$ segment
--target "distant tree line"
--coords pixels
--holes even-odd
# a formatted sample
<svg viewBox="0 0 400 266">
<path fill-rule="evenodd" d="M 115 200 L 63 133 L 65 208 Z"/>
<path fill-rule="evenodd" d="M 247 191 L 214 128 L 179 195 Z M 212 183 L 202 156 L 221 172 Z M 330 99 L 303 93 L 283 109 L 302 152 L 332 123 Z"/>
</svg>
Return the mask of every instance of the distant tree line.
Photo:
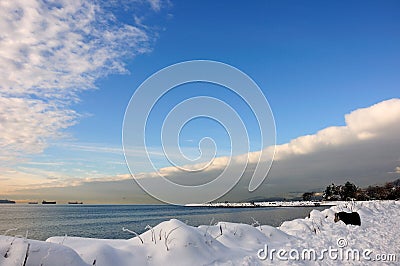
<svg viewBox="0 0 400 266">
<path fill-rule="evenodd" d="M 322 195 L 321 199 L 330 201 L 345 200 L 356 200 L 360 201 L 373 200 L 396 200 L 400 199 L 400 179 L 392 182 L 388 182 L 381 186 L 369 186 L 366 188 L 362 188 L 358 187 L 354 184 L 348 181 L 343 185 L 336 185 L 334 184 L 328 185 Z M 307 201 L 316 199 L 316 195 L 321 194 L 314 192 L 307 192 L 302 195 L 302 199 Z"/>
</svg>

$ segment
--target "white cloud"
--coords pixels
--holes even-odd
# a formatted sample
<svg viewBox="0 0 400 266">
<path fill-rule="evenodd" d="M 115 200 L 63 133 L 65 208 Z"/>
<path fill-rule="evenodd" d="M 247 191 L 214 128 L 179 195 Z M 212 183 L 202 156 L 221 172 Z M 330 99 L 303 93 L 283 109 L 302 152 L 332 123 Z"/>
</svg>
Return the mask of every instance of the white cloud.
<svg viewBox="0 0 400 266">
<path fill-rule="evenodd" d="M 400 99 L 393 99 L 384 101 L 367 108 L 362 108 L 345 115 L 346 125 L 326 128 L 312 135 L 303 136 L 295 139 L 286 144 L 276 146 L 276 155 L 275 160 L 280 160 L 295 155 L 307 154 L 328 148 L 332 148 L 348 144 L 353 144 L 364 140 L 382 137 L 387 138 L 391 136 L 396 136 L 400 129 Z"/>
<path fill-rule="evenodd" d="M 286 144 L 277 146 L 277 158 L 268 177 L 260 187 L 253 193 L 249 193 L 247 189 L 257 156 L 257 152 L 233 157 L 231 160 L 239 164 L 248 158 L 249 164 L 243 177 L 236 187 L 220 200 L 242 200 L 256 197 L 285 196 L 293 192 L 302 192 L 322 188 L 333 182 L 340 183 L 350 180 L 360 186 L 383 183 L 398 178 L 400 168 L 398 164 L 400 156 L 400 99 L 391 99 L 366 108 L 357 109 L 345 116 L 346 125 L 326 128 L 312 135 L 299 137 Z M 18 195 L 24 195 L 24 193 L 53 193 L 40 188 L 55 186 L 62 188 L 65 198 L 72 191 L 91 191 L 87 199 L 96 201 L 96 197 L 100 197 L 98 191 L 106 191 L 110 186 L 116 191 L 124 191 L 131 201 L 149 202 L 152 200 L 133 182 L 128 182 L 130 175 L 122 175 L 107 179 L 88 177 L 89 182 L 74 181 L 74 189 L 65 181 L 56 181 L 34 185 L 35 189 L 18 191 Z M 215 159 L 211 165 L 203 171 L 194 173 L 188 178 L 189 174 L 173 167 L 162 168 L 160 172 L 170 179 L 182 184 L 200 184 L 212 180 L 222 171 L 229 161 L 229 157 L 220 157 Z M 155 172 L 134 174 L 138 178 L 144 178 L 153 179 L 158 177 Z M 193 169 L 201 168 L 203 164 L 185 166 L 184 168 Z M 6 176 L 6 178 L 13 178 L 10 174 Z"/>
<path fill-rule="evenodd" d="M 2 156 L 4 156 L 3 163 L 6 159 L 11 160 L 20 153 L 37 153 L 42 151 L 46 146 L 46 141 L 50 138 L 56 138 L 61 136 L 60 130 L 68 127 L 72 125 L 77 115 L 74 111 L 66 109 L 59 109 L 58 106 L 52 103 L 46 103 L 42 100 L 31 99 L 11 97 L 0 97 L 0 147 Z"/>
<path fill-rule="evenodd" d="M 329 153 L 329 149 L 335 149 L 342 146 L 353 145 L 371 139 L 371 140 L 380 138 L 384 141 L 391 136 L 400 137 L 400 99 L 393 99 L 384 101 L 367 108 L 358 109 L 346 115 L 345 116 L 346 125 L 329 127 L 319 131 L 315 134 L 302 136 L 292 140 L 288 143 L 276 146 L 275 161 L 287 160 L 294 156 L 306 155 L 325 151 Z M 214 159 L 212 163 L 205 171 L 219 171 L 225 168 L 229 162 L 229 157 L 219 157 Z M 240 163 L 248 160 L 249 164 L 255 164 L 259 157 L 259 152 L 251 152 L 251 153 L 233 157 L 232 160 Z M 181 172 L 177 167 L 167 167 L 159 170 L 163 175 L 173 175 Z M 201 163 L 203 164 L 187 165 L 182 167 L 190 170 L 200 169 L 208 163 Z M 266 152 L 274 150 L 270 147 L 267 147 Z"/>
<path fill-rule="evenodd" d="M 60 131 L 72 125 L 76 121 L 77 115 L 69 106 L 71 102 L 79 100 L 79 91 L 95 88 L 95 83 L 98 78 L 114 73 L 126 73 L 123 58 L 149 52 L 155 35 L 146 28 L 125 24 L 118 21 L 114 15 L 95 2 L 82 0 L 70 1 L 16 0 L 14 1 L 0 1 L 0 123 L 0 135 L 1 161 L 8 160 L 15 155 L 42 152 L 49 139 L 60 136 Z M 158 7 L 157 3 L 153 3 L 152 8 Z"/>
<path fill-rule="evenodd" d="M 159 0 L 148 0 L 149 3 L 152 9 L 156 11 L 160 11 L 161 7 L 161 1 Z"/>
<path fill-rule="evenodd" d="M 150 38 L 145 31 L 131 25 L 121 24 L 114 20 L 113 16 L 91 2 L 83 1 L 59 1 L 55 4 L 51 4 L 41 1 L 1 1 L 0 6 L 0 23 L 2 27 L 0 46 L 0 70 L 1 90 L 3 95 L 14 95 L 26 96 L 27 93 L 42 97 L 57 97 L 61 99 L 73 96 L 75 92 L 84 89 L 93 88 L 97 78 L 112 73 L 121 73 L 125 72 L 124 64 L 121 57 L 127 54 L 132 55 L 149 51 L 149 44 Z"/>
<path fill-rule="evenodd" d="M 232 158 L 233 162 L 241 162 L 249 156 L 249 164 L 243 177 L 236 187 L 220 200 L 240 200 L 258 197 L 286 196 L 310 190 L 321 189 L 332 182 L 343 183 L 349 180 L 360 186 L 366 186 L 372 184 L 380 184 L 397 178 L 400 171 L 399 163 L 400 153 L 400 99 L 391 99 L 366 108 L 357 109 L 345 116 L 346 126 L 330 127 L 322 130 L 312 135 L 299 137 L 286 144 L 277 146 L 277 158 L 268 177 L 260 187 L 253 193 L 249 193 L 247 189 L 257 153 L 246 154 Z M 123 175 L 106 181 L 100 178 L 92 179 L 88 182 L 75 181 L 76 186 L 72 187 L 66 182 L 58 185 L 66 195 L 72 192 L 74 196 L 79 191 L 85 190 L 88 201 L 101 200 L 98 191 L 107 191 L 111 188 L 116 193 L 108 193 L 106 201 L 119 201 L 123 192 L 132 202 L 151 202 L 152 198 L 147 196 L 134 182 L 129 182 L 129 175 Z M 207 169 L 193 174 L 192 179 L 188 179 L 188 174 L 173 167 L 164 168 L 160 170 L 168 178 L 182 184 L 204 183 L 218 175 L 228 162 L 229 157 L 221 157 L 215 159 Z M 50 185 L 56 185 L 43 183 L 33 186 L 37 189 L 19 190 L 17 196 L 29 195 L 33 193 L 42 193 L 56 196 Z M 136 178 L 154 179 L 158 177 L 155 172 L 135 174 Z M 190 169 L 197 169 L 203 165 L 191 165 L 186 167 Z"/>
<path fill-rule="evenodd" d="M 394 168 L 396 173 L 400 173 L 398 165 L 398 158 L 400 158 L 400 99 L 391 99 L 366 108 L 362 108 L 345 115 L 346 125 L 340 126 L 328 127 L 312 135 L 302 136 L 282 145 L 276 145 L 276 158 L 269 176 L 255 193 L 249 193 L 247 189 L 251 175 L 258 158 L 257 152 L 242 155 L 231 158 L 234 163 L 240 163 L 248 159 L 249 163 L 245 174 L 237 186 L 221 200 L 232 200 L 245 199 L 257 196 L 266 197 L 277 195 L 281 196 L 291 192 L 311 190 L 321 188 L 333 182 L 340 183 L 350 180 L 361 186 L 380 183 L 398 178 L 392 171 Z M 188 178 L 189 174 L 172 167 L 160 169 L 160 173 L 172 180 L 182 184 L 197 184 L 212 180 L 219 175 L 229 162 L 229 157 L 220 157 L 215 159 L 210 166 L 203 171 L 191 175 L 192 179 Z M 139 178 L 153 178 L 157 177 L 156 173 L 142 173 L 135 176 Z M 202 168 L 203 164 L 183 166 L 192 170 Z M 272 150 L 269 146 L 266 150 Z"/>
<path fill-rule="evenodd" d="M 97 144 L 89 143 L 91 144 L 83 143 L 58 143 L 54 145 L 61 147 L 65 149 L 69 149 L 78 151 L 89 152 L 99 153 L 114 154 L 119 154 L 123 155 L 124 150 L 123 150 L 122 146 L 116 147 L 105 146 L 104 144 Z M 139 147 L 136 151 L 136 149 L 125 150 L 126 153 L 131 155 L 134 156 L 138 156 L 142 157 L 147 155 L 146 154 L 145 152 L 140 151 Z M 147 151 L 149 155 L 161 156 L 165 155 L 163 153 L 158 151 L 154 151 L 149 147 Z"/>
<path fill-rule="evenodd" d="M 0 179 L 1 189 L 0 193 L 18 193 L 25 190 L 34 190 L 48 188 L 52 188 L 71 187 L 80 186 L 87 183 L 98 182 L 111 182 L 131 179 L 131 175 L 127 174 L 107 175 L 94 172 L 83 171 L 80 175 L 76 175 L 79 169 L 75 169 L 72 172 L 68 173 L 52 170 L 47 170 L 35 167 L 25 167 L 21 166 L 16 169 L 8 168 L 1 168 L 2 176 Z"/>
<path fill-rule="evenodd" d="M 397 166 L 395 169 L 394 173 L 400 174 L 400 166 Z"/>
</svg>

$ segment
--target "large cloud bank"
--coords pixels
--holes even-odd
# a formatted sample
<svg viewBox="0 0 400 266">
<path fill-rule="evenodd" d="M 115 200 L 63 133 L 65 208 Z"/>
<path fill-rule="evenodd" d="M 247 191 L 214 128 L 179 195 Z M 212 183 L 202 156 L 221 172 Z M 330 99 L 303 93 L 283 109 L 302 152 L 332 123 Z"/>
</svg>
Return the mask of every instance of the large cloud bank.
<svg viewBox="0 0 400 266">
<path fill-rule="evenodd" d="M 302 136 L 276 147 L 275 161 L 267 178 L 261 186 L 253 193 L 248 193 L 248 185 L 255 163 L 256 153 L 245 154 L 231 158 L 234 163 L 249 158 L 249 162 L 245 174 L 235 188 L 219 200 L 239 201 L 257 197 L 266 198 L 276 196 L 290 197 L 306 191 L 323 189 L 327 185 L 333 182 L 340 183 L 350 180 L 360 186 L 381 183 L 398 178 L 400 173 L 400 99 L 390 99 L 365 108 L 361 108 L 345 115 L 345 125 L 326 128 L 312 135 Z M 80 195 L 84 193 L 85 200 L 99 201 L 132 202 L 150 202 L 155 200 L 148 196 L 131 180 L 124 176 L 123 180 L 113 179 L 106 182 L 83 180 L 74 186 L 59 187 L 55 190 L 50 187 L 44 189 L 22 190 L 17 193 L 33 196 L 44 193 L 56 196 L 62 194 L 66 196 L 73 194 Z M 212 164 L 203 171 L 196 173 L 189 178 L 187 173 L 172 167 L 160 169 L 161 173 L 168 178 L 182 184 L 198 184 L 211 180 L 221 172 L 229 161 L 227 157 L 221 157 L 214 160 Z M 137 178 L 145 178 L 152 182 L 157 182 L 156 173 L 136 173 Z M 198 169 L 200 165 L 193 165 L 184 167 Z"/>
</svg>

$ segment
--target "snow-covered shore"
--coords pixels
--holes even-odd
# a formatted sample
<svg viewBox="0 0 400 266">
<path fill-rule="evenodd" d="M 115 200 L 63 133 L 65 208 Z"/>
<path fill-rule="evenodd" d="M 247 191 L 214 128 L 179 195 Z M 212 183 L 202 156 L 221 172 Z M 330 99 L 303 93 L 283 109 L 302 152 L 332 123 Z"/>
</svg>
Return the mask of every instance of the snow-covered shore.
<svg viewBox="0 0 400 266">
<path fill-rule="evenodd" d="M 363 265 L 376 259 L 397 260 L 385 263 L 385 265 L 398 265 L 400 261 L 400 201 L 372 202 L 342 203 L 322 211 L 313 210 L 307 218 L 284 222 L 279 228 L 264 225 L 260 225 L 255 221 L 253 225 L 222 222 L 208 226 L 193 227 L 174 219 L 161 223 L 140 235 L 128 240 L 113 240 L 70 237 L 51 237 L 46 242 L 26 239 L 24 237 L 0 236 L 0 265 L 127 265 L 268 265 L 272 264 L 301 265 L 327 265 L 348 264 Z M 357 211 L 361 218 L 361 226 L 346 225 L 342 222 L 334 223 L 334 214 L 339 211 Z M 376 262 L 371 265 L 382 265 L 382 261 Z"/>
<path fill-rule="evenodd" d="M 188 204 L 185 206 L 194 207 L 212 207 L 235 208 L 235 207 L 239 208 L 244 207 L 248 208 L 251 207 L 302 207 L 325 206 L 332 206 L 343 203 L 338 201 L 332 201 L 330 202 L 326 201 L 322 202 L 316 201 L 269 201 L 265 202 L 256 202 L 252 203 L 248 202 L 240 202 L 236 203 L 232 202 L 219 202 L 215 203 L 195 204 Z"/>
</svg>

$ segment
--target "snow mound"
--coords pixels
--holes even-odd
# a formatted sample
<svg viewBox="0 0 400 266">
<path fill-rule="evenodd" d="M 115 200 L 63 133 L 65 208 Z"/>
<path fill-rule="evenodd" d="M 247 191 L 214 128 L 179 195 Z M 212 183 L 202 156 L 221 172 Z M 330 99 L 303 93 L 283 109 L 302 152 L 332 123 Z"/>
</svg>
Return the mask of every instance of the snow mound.
<svg viewBox="0 0 400 266">
<path fill-rule="evenodd" d="M 20 237 L 0 236 L 0 265 L 4 266 L 27 265 L 45 265 L 76 266 L 87 265 L 78 254 L 77 252 L 70 248 L 59 244 L 47 243 L 42 241 L 30 240 Z"/>
<path fill-rule="evenodd" d="M 337 248 L 341 239 L 343 246 L 361 250 L 366 249 L 372 250 L 374 254 L 396 254 L 400 257 L 400 203 L 395 201 L 384 202 L 368 202 L 348 203 L 344 202 L 323 211 L 312 210 L 307 218 L 284 222 L 278 229 L 267 225 L 261 225 L 255 220 L 253 225 L 223 222 L 193 227 L 175 219 L 163 222 L 139 235 L 131 231 L 134 237 L 127 240 L 94 239 L 74 237 L 51 237 L 45 242 L 7 236 L 0 236 L 0 265 L 110 265 L 114 266 L 135 265 L 268 265 L 272 264 L 281 265 L 313 265 L 318 264 L 327 265 L 348 264 L 361 265 L 367 263 L 359 260 L 341 261 L 325 259 L 320 261 L 301 259 L 282 260 L 275 258 L 259 256 L 268 248 L 268 252 L 273 249 L 298 250 L 311 248 L 316 250 L 332 247 Z M 340 211 L 357 211 L 361 218 L 361 226 L 346 225 L 342 222 L 334 223 L 334 213 Z M 397 261 L 385 262 L 386 265 L 397 265 L 400 258 L 395 258 Z"/>
</svg>

